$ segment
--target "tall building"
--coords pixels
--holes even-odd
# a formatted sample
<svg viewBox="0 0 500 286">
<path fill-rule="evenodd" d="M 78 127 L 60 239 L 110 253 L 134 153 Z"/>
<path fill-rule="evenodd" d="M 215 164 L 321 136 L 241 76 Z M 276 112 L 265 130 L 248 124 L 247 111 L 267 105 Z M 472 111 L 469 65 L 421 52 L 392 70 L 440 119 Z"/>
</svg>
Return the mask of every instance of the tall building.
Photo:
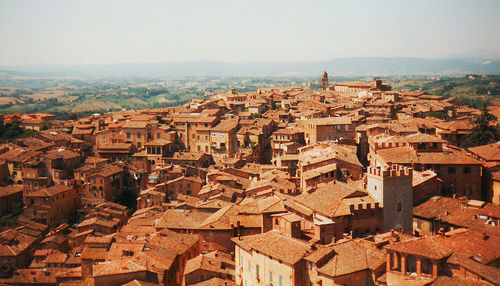
<svg viewBox="0 0 500 286">
<path fill-rule="evenodd" d="M 386 168 L 374 167 L 367 167 L 367 190 L 381 205 L 383 209 L 383 232 L 389 231 L 393 229 L 402 230 L 407 233 L 412 233 L 413 201 L 413 192 L 412 185 L 413 169 L 399 165 L 392 165 Z"/>
<path fill-rule="evenodd" d="M 328 88 L 328 75 L 325 69 L 322 74 L 322 91 L 326 91 Z"/>
</svg>

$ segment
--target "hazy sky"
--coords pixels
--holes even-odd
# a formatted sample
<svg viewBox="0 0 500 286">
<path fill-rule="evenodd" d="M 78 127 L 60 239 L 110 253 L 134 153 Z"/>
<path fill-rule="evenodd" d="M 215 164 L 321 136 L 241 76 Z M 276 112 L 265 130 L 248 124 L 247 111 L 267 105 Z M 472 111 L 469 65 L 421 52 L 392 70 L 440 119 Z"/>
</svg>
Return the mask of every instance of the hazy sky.
<svg viewBox="0 0 500 286">
<path fill-rule="evenodd" d="M 0 0 L 0 65 L 63 64 L 101 64 L 131 62 L 156 62 L 210 60 L 233 62 L 260 61 L 294 61 L 325 60 L 344 57 L 381 56 L 441 57 L 478 49 L 500 52 L 500 0 L 427 0 L 411 1 L 393 0 L 339 1 L 291 0 L 275 1 L 271 0 L 223 1 L 212 0 L 148 1 L 63 0 L 45 1 Z"/>
</svg>

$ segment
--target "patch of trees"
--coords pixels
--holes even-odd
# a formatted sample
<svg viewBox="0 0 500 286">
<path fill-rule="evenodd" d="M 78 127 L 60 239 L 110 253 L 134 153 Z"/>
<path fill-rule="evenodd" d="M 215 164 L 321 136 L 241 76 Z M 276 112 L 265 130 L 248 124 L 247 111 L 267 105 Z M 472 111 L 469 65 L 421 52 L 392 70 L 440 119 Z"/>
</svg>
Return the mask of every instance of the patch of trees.
<svg viewBox="0 0 500 286">
<path fill-rule="evenodd" d="M 485 110 L 473 120 L 474 126 L 469 132 L 460 146 L 465 148 L 484 145 L 493 143 L 497 142 L 500 138 L 500 133 L 497 127 L 489 124 L 492 119 L 493 121 L 494 117 Z"/>
<path fill-rule="evenodd" d="M 37 131 L 29 130 L 25 130 L 20 127 L 16 124 L 7 124 L 3 126 L 1 124 L 0 127 L 0 143 L 2 143 L 13 140 L 17 138 L 24 137 L 25 137 Z"/>
</svg>

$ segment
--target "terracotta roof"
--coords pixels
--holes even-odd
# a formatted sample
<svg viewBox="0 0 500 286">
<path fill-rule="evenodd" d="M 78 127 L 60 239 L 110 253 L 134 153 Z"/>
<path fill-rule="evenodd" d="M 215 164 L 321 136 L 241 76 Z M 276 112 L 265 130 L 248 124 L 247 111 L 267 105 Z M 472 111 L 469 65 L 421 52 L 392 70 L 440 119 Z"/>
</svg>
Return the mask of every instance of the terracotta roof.
<svg viewBox="0 0 500 286">
<path fill-rule="evenodd" d="M 80 256 L 82 260 L 95 260 L 95 261 L 99 260 L 103 261 L 107 258 L 108 252 L 109 251 L 105 248 L 95 248 L 85 247 Z"/>
<path fill-rule="evenodd" d="M 272 197 L 261 198 L 248 203 L 244 204 L 246 206 L 255 206 L 256 208 L 257 213 L 274 213 L 285 212 L 286 210 L 282 201 L 282 200 L 274 196 L 270 196 Z M 243 206 L 243 202 L 241 203 Z"/>
<path fill-rule="evenodd" d="M 421 237 L 385 246 L 385 248 L 389 250 L 404 253 L 411 254 L 438 260 L 445 258 L 454 253 L 457 253 L 463 256 L 472 257 L 476 260 L 485 265 L 500 258 L 500 236 L 487 234 L 479 231 L 462 229 L 448 232 L 444 235 L 437 235 L 430 237 Z"/>
<path fill-rule="evenodd" d="M 49 263 L 58 263 L 60 264 L 65 263 L 66 259 L 67 261 L 68 256 L 66 253 L 56 252 L 55 252 L 47 255 L 43 262 L 48 264 Z"/>
<path fill-rule="evenodd" d="M 88 236 L 85 240 L 85 244 L 111 244 L 112 241 L 112 237 L 106 236 L 102 237 L 94 236 Z"/>
<path fill-rule="evenodd" d="M 496 285 L 500 285 L 500 273 L 499 269 L 492 266 L 485 265 L 475 261 L 466 255 L 461 254 L 457 253 L 453 253 L 447 260 L 448 263 L 451 264 L 459 265 L 469 271 L 474 273 L 478 275 L 484 279 Z"/>
<path fill-rule="evenodd" d="M 500 143 L 495 143 L 491 144 L 474 147 L 473 147 L 466 149 L 470 152 L 475 154 L 481 158 L 487 161 L 500 161 Z"/>
<path fill-rule="evenodd" d="M 130 128 L 145 129 L 149 123 L 146 121 L 127 121 L 123 124 L 122 128 L 127 129 L 125 128 Z"/>
<path fill-rule="evenodd" d="M 385 252 L 377 249 L 366 248 L 361 244 L 354 240 L 335 244 L 331 246 L 335 255 L 322 266 L 318 268 L 318 272 L 330 276 L 335 277 L 369 269 L 374 270 L 378 268 L 381 265 L 385 263 Z"/>
<path fill-rule="evenodd" d="M 145 114 L 135 114 L 137 115 L 132 115 L 130 119 L 132 121 L 151 121 L 154 117 L 153 115 Z"/>
<path fill-rule="evenodd" d="M 1 186 L 0 189 L 0 197 L 8 196 L 17 193 L 22 193 L 24 189 L 24 186 L 22 185 L 10 185 L 6 186 Z"/>
<path fill-rule="evenodd" d="M 458 285 L 465 286 L 487 286 L 491 285 L 490 283 L 468 279 L 457 277 L 442 276 L 438 276 L 432 283 L 426 285 L 433 286 L 454 286 Z"/>
<path fill-rule="evenodd" d="M 306 180 L 307 180 L 321 176 L 337 170 L 337 164 L 333 163 L 326 165 L 309 170 L 302 173 L 302 178 Z"/>
<path fill-rule="evenodd" d="M 460 131 L 466 131 L 470 130 L 473 126 L 470 122 L 469 120 L 457 120 L 455 121 L 448 121 L 444 122 L 436 123 L 436 127 L 440 129 L 453 132 Z"/>
<path fill-rule="evenodd" d="M 192 286 L 236 286 L 236 285 L 235 281 L 231 280 L 223 279 L 215 277 L 208 280 L 203 281 L 198 283 L 192 284 Z"/>
<path fill-rule="evenodd" d="M 171 159 L 178 160 L 194 160 L 196 161 L 201 159 L 205 154 L 206 153 L 198 152 L 176 152 Z"/>
<path fill-rule="evenodd" d="M 228 205 L 220 209 L 208 217 L 202 222 L 198 226 L 198 228 L 203 229 L 232 229 L 231 218 L 235 216 L 239 213 L 237 206 L 232 205 Z"/>
<path fill-rule="evenodd" d="M 155 140 L 148 142 L 143 145 L 148 146 L 161 146 L 171 144 L 173 143 L 169 140 L 163 139 L 155 139 Z"/>
<path fill-rule="evenodd" d="M 304 133 L 304 130 L 302 128 L 294 127 L 292 128 L 288 128 L 280 129 L 274 132 L 273 135 L 282 135 L 280 134 L 289 135 L 301 133 Z"/>
<path fill-rule="evenodd" d="M 60 158 L 67 159 L 77 158 L 80 157 L 80 154 L 71 150 L 66 149 L 62 148 L 59 148 L 59 149 L 48 151 L 45 156 L 46 158 L 51 159 L 56 159 Z"/>
<path fill-rule="evenodd" d="M 51 197 L 56 195 L 60 193 L 66 192 L 73 189 L 74 188 L 63 185 L 55 185 L 45 189 L 44 189 L 28 194 L 24 195 L 27 197 Z"/>
<path fill-rule="evenodd" d="M 450 255 L 453 252 L 449 249 L 445 248 L 444 249 L 442 244 L 434 237 L 420 237 L 412 240 L 401 242 L 385 246 L 386 249 L 398 252 L 426 257 L 433 259 L 438 260 L 442 259 Z"/>
<path fill-rule="evenodd" d="M 98 263 L 93 266 L 93 276 L 96 277 L 102 276 L 115 275 L 129 273 L 146 271 L 146 268 L 143 266 L 131 261 L 115 260 L 117 261 L 111 261 Z"/>
<path fill-rule="evenodd" d="M 124 284 L 121 285 L 124 286 L 155 286 L 160 284 L 156 284 L 143 281 L 137 280 L 136 279 Z"/>
<path fill-rule="evenodd" d="M 375 204 L 376 202 L 369 194 L 364 191 L 339 182 L 334 183 L 324 184 L 319 184 L 316 190 L 310 193 L 304 193 L 296 197 L 291 198 L 299 204 L 315 212 L 317 212 L 329 218 L 340 216 L 351 215 L 350 205 L 366 204 L 368 203 Z"/>
<path fill-rule="evenodd" d="M 405 137 L 404 136 L 396 135 L 390 135 L 386 133 L 382 133 L 374 136 L 370 136 L 371 140 L 375 143 L 380 143 L 378 144 L 385 143 L 390 143 L 388 142 L 395 143 L 406 143 L 407 141 Z"/>
<path fill-rule="evenodd" d="M 337 85 L 342 86 L 346 86 L 363 87 L 367 87 L 371 88 L 373 84 L 359 81 L 350 81 L 352 82 L 347 82 L 335 83 L 336 87 Z"/>
<path fill-rule="evenodd" d="M 99 147 L 99 152 L 105 151 L 109 151 L 124 150 L 127 152 L 129 152 L 133 145 L 132 143 L 114 143 L 112 144 L 101 144 Z"/>
<path fill-rule="evenodd" d="M 97 226 L 97 225 L 106 227 L 111 228 L 115 226 L 119 223 L 119 220 L 117 219 L 110 219 L 110 220 L 99 217 L 91 217 L 93 218 L 86 219 L 80 223 L 77 227 L 77 228 L 81 228 L 87 226 Z"/>
<path fill-rule="evenodd" d="M 15 271 L 12 277 L 4 280 L 2 282 L 12 285 L 34 285 L 38 284 L 45 285 L 56 285 L 56 274 L 66 269 L 64 268 L 43 268 L 41 269 L 19 269 Z"/>
<path fill-rule="evenodd" d="M 335 159 L 335 161 L 339 161 L 346 162 L 353 165 L 361 167 L 363 166 L 360 162 L 356 154 L 356 150 L 350 146 L 327 142 L 323 142 L 315 145 L 311 145 L 299 148 L 300 152 L 299 157 L 300 162 L 303 166 L 316 164 L 317 163 L 327 161 L 325 160 Z"/>
<path fill-rule="evenodd" d="M 429 220 L 434 219 L 439 219 L 452 225 L 494 233 L 500 234 L 498 227 L 486 224 L 486 219 L 480 219 L 479 216 L 482 215 L 489 217 L 500 218 L 500 206 L 494 204 L 481 202 L 480 206 L 470 205 L 471 201 L 455 199 L 447 197 L 436 196 L 413 208 L 413 215 L 419 217 Z"/>
<path fill-rule="evenodd" d="M 228 132 L 235 129 L 238 125 L 238 120 L 232 119 L 230 120 L 221 121 L 218 125 L 217 125 L 211 129 L 212 131 L 217 132 Z"/>
<path fill-rule="evenodd" d="M 414 170 L 413 171 L 412 183 L 413 187 L 417 186 L 434 178 L 437 178 L 437 174 L 431 170 L 427 170 L 422 172 Z"/>
<path fill-rule="evenodd" d="M 416 152 L 413 148 L 406 146 L 401 147 L 390 148 L 377 151 L 376 155 L 378 156 L 387 163 L 398 164 L 421 164 L 438 165 L 442 164 L 449 165 L 480 165 L 480 162 L 464 155 L 461 153 L 452 149 L 443 150 L 442 152 Z"/>
<path fill-rule="evenodd" d="M 196 257 L 189 260 L 186 263 L 184 271 L 184 276 L 197 270 L 203 270 L 215 273 L 231 274 L 234 270 L 235 264 L 230 255 L 219 251 L 215 251 L 205 254 L 201 254 Z"/>
<path fill-rule="evenodd" d="M 446 141 L 439 138 L 435 136 L 430 135 L 425 133 L 416 133 L 414 134 L 413 134 L 406 136 L 406 140 L 410 143 L 445 143 Z"/>
<path fill-rule="evenodd" d="M 122 172 L 125 170 L 122 168 L 112 164 L 108 164 L 98 172 L 94 174 L 90 175 L 92 176 L 96 176 L 109 177 Z"/>
<path fill-rule="evenodd" d="M 319 125 L 328 125 L 347 124 L 351 124 L 351 118 L 349 117 L 344 116 L 342 117 L 331 117 L 317 118 L 309 119 L 306 124 Z"/>
<path fill-rule="evenodd" d="M 256 250 L 264 254 L 272 257 L 272 259 L 281 260 L 287 264 L 294 265 L 305 257 L 311 249 L 309 245 L 299 240 L 280 234 L 277 230 L 272 230 L 265 233 L 240 237 L 238 238 L 233 238 L 232 241 L 237 245 L 248 251 L 252 250 Z"/>
<path fill-rule="evenodd" d="M 163 215 L 156 225 L 158 227 L 162 227 L 172 229 L 195 229 L 212 214 L 208 213 L 199 211 L 194 211 L 178 209 L 168 209 Z"/>
</svg>

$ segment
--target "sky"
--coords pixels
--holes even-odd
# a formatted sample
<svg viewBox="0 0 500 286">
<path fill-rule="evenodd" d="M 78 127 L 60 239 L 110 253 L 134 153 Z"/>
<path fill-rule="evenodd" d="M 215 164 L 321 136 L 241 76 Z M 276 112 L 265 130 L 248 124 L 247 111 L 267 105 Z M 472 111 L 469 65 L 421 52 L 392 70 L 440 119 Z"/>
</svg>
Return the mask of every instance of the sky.
<svg viewBox="0 0 500 286">
<path fill-rule="evenodd" d="M 318 61 L 349 57 L 414 57 L 439 58 L 474 50 L 484 50 L 500 53 L 500 0 L 421 0 L 417 1 L 389 0 L 366 1 L 306 0 L 302 1 L 284 0 L 254 0 L 248 1 L 202 0 L 158 1 L 56 0 L 50 1 L 0 0 L 0 66 L 51 64 L 78 65 L 87 64 L 140 63 L 180 62 L 205 60 L 231 62 L 285 62 Z"/>
</svg>

